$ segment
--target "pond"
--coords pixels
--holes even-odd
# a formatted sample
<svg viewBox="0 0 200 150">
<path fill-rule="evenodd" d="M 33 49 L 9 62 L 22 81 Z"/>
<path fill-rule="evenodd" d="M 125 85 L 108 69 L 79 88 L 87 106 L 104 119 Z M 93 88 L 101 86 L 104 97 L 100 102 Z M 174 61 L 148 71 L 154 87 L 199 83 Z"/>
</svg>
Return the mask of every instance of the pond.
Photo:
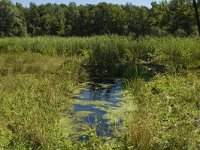
<svg viewBox="0 0 200 150">
<path fill-rule="evenodd" d="M 122 89 L 122 81 L 119 79 L 94 79 L 87 83 L 87 85 L 83 88 L 78 96 L 76 96 L 76 102 L 74 105 L 74 110 L 76 114 L 82 114 L 80 119 L 78 122 L 76 119 L 76 123 L 82 124 L 86 124 L 90 127 L 94 127 L 96 128 L 96 132 L 98 136 L 107 136 L 111 137 L 113 132 L 113 128 L 118 126 L 122 124 L 122 120 L 119 119 L 119 120 L 115 122 L 111 122 L 112 116 L 112 111 L 120 108 L 121 106 L 121 99 L 123 98 Z M 110 116 L 111 118 L 107 117 L 105 116 Z"/>
</svg>

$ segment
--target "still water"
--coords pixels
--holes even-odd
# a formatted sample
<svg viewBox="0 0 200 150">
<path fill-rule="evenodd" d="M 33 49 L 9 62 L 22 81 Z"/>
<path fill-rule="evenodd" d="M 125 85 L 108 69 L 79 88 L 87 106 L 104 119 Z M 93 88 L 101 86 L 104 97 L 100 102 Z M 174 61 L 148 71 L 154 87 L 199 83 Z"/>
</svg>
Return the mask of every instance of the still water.
<svg viewBox="0 0 200 150">
<path fill-rule="evenodd" d="M 122 123 L 122 121 L 119 121 L 114 123 L 110 123 L 109 121 L 110 119 L 104 117 L 105 115 L 109 115 L 110 111 L 117 109 L 120 107 L 120 102 L 123 96 L 122 95 L 122 83 L 120 79 L 103 79 L 105 80 L 98 79 L 94 79 L 96 80 L 91 80 L 87 85 L 80 93 L 76 98 L 77 104 L 74 104 L 74 107 L 75 113 L 81 113 L 88 112 L 88 114 L 82 117 L 82 121 L 78 122 L 81 123 L 85 123 L 89 125 L 90 127 L 94 127 L 95 125 L 96 131 L 98 136 L 112 136 L 112 131 L 114 126 L 115 127 Z"/>
</svg>

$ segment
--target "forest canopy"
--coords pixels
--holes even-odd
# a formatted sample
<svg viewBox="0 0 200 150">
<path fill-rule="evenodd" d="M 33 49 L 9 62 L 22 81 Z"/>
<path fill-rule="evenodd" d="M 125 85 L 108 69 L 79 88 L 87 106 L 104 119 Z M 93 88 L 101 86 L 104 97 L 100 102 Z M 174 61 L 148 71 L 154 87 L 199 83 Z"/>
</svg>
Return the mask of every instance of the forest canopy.
<svg viewBox="0 0 200 150">
<path fill-rule="evenodd" d="M 100 3 L 96 5 L 77 5 L 76 3 L 72 2 L 67 5 L 63 4 L 50 4 L 50 3 L 38 5 L 34 3 L 30 3 L 29 7 L 25 7 L 19 3 L 14 4 L 9 0 L 0 0 L 0 37 L 17 36 L 41 36 L 45 35 L 64 36 L 85 36 L 109 34 L 143 36 L 147 35 L 156 36 L 164 36 L 168 35 L 183 36 L 190 36 L 198 34 L 195 18 L 195 12 L 192 1 L 186 0 L 179 0 L 163 1 L 159 3 L 153 2 L 152 1 L 151 8 L 143 6 L 135 6 L 128 3 L 125 5 L 119 5 L 107 3 Z M 199 0 L 197 4 L 199 10 L 200 6 Z"/>
</svg>

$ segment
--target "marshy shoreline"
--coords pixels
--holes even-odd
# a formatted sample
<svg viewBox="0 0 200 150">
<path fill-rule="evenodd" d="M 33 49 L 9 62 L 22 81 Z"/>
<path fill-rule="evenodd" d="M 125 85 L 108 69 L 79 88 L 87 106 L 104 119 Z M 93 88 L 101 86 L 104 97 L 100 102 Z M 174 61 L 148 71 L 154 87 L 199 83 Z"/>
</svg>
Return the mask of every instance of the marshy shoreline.
<svg viewBox="0 0 200 150">
<path fill-rule="evenodd" d="M 145 37 L 137 39 L 126 36 L 106 36 L 80 37 L 72 37 L 68 38 L 56 37 L 44 37 L 4 38 L 0 39 L 0 140 L 0 148 L 7 149 L 70 149 L 74 150 L 85 149 L 97 150 L 106 149 L 175 149 L 199 149 L 199 117 L 200 80 L 199 76 L 200 56 L 200 43 L 198 38 L 192 37 L 185 38 L 177 37 L 164 37 L 160 38 L 152 37 Z M 94 109 L 99 111 L 104 114 L 104 110 L 110 112 L 104 117 L 112 122 L 123 120 L 120 129 L 112 131 L 113 136 L 99 136 L 99 130 L 95 129 L 95 125 L 81 124 L 82 131 L 76 134 L 72 133 L 76 130 L 71 114 L 80 109 L 84 109 L 83 104 L 88 105 L 94 105 Z M 120 87 L 123 94 L 122 104 L 119 109 L 109 109 L 107 104 L 110 100 L 104 102 L 106 91 L 108 95 L 112 92 L 115 83 L 104 83 L 104 81 L 113 77 L 118 78 L 122 81 L 123 86 Z M 81 91 L 87 93 L 88 91 L 87 86 L 93 86 L 93 90 L 89 90 L 90 94 L 94 92 L 96 87 L 96 93 L 102 95 L 102 101 L 84 101 L 84 97 L 77 97 Z M 100 80 L 92 83 L 87 82 L 97 78 L 103 79 L 103 85 Z M 78 140 L 81 134 L 87 136 L 86 140 Z M 91 112 L 84 112 L 77 119 L 88 115 Z M 82 99 L 75 104 L 75 99 Z M 81 85 L 86 88 L 82 90 Z M 112 128 L 118 128 L 117 125 Z"/>
</svg>

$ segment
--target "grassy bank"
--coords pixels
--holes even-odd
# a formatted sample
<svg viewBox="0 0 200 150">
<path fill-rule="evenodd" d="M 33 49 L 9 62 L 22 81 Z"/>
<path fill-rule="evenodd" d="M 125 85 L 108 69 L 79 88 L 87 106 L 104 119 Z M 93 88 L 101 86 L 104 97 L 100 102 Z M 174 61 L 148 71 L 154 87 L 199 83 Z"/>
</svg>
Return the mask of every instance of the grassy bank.
<svg viewBox="0 0 200 150">
<path fill-rule="evenodd" d="M 59 37 L 9 38 L 0 39 L 0 129 L 0 148 L 9 149 L 89 149 L 195 149 L 199 148 L 199 117 L 200 80 L 198 76 L 198 69 L 200 65 L 200 43 L 198 38 L 174 38 L 170 37 L 160 38 L 150 38 L 150 37 L 134 39 L 130 37 L 114 36 L 96 36 L 81 38 L 77 37 L 63 38 Z M 88 130 L 87 134 L 91 137 L 89 141 L 81 142 L 75 142 L 73 138 L 69 139 L 65 137 L 71 133 L 66 133 L 70 127 L 70 122 L 63 121 L 63 116 L 67 117 L 73 108 L 71 101 L 78 89 L 78 85 L 86 79 L 90 77 L 114 77 L 118 76 L 126 79 L 125 88 L 128 94 L 127 100 L 128 105 L 134 109 L 128 109 L 124 108 L 125 117 L 124 118 L 126 129 L 122 132 L 126 134 L 117 134 L 118 139 L 98 138 L 94 130 Z M 63 127 L 63 122 L 66 123 Z"/>
<path fill-rule="evenodd" d="M 71 101 L 73 95 L 76 91 L 77 85 L 86 78 L 85 71 L 80 66 L 81 58 L 71 57 L 59 57 L 43 56 L 39 54 L 27 53 L 20 54 L 1 54 L 0 59 L 0 92 L 1 98 L 0 104 L 1 108 L 0 115 L 1 120 L 0 123 L 0 147 L 7 149 L 62 149 L 70 146 L 66 138 L 67 135 L 61 127 L 62 125 L 61 119 L 64 114 L 72 110 Z"/>
<path fill-rule="evenodd" d="M 200 79 L 198 74 L 185 73 L 187 74 L 157 75 L 153 80 L 149 82 L 145 82 L 140 79 L 129 82 L 128 88 L 129 94 L 131 94 L 132 100 L 132 104 L 138 108 L 136 110 L 132 111 L 127 120 L 127 133 L 125 137 L 128 147 L 132 147 L 132 149 L 199 149 L 199 132 L 200 134 L 199 125 L 199 121 L 200 117 L 199 112 L 200 83 Z"/>
</svg>

